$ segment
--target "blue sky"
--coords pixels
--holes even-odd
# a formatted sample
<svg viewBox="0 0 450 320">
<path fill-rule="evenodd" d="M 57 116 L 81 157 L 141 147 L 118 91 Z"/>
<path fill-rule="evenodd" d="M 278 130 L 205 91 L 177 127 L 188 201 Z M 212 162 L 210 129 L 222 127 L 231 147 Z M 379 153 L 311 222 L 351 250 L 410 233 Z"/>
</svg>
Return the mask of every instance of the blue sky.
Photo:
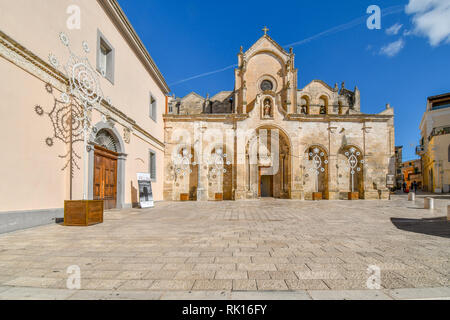
<svg viewBox="0 0 450 320">
<path fill-rule="evenodd" d="M 185 81 L 190 78 L 232 66 L 237 63 L 237 55 L 241 45 L 247 49 L 263 35 L 262 29 L 265 25 L 271 30 L 267 33 L 282 46 L 297 43 L 293 48 L 296 55 L 296 66 L 299 70 L 299 87 L 303 87 L 314 79 L 320 79 L 331 85 L 345 81 L 346 87 L 352 89 L 357 85 L 361 92 L 361 110 L 365 113 L 379 113 L 390 103 L 395 109 L 396 145 L 404 145 L 404 160 L 417 159 L 414 150 L 420 138 L 419 126 L 428 96 L 450 92 L 450 0 L 417 0 L 389 1 L 367 0 L 341 1 L 290 1 L 278 2 L 262 0 L 229 1 L 177 1 L 119 0 L 120 4 L 163 74 L 173 93 L 181 97 L 193 91 L 204 96 L 208 93 L 212 95 L 223 90 L 234 90 L 234 68 Z M 365 22 L 369 16 L 366 12 L 369 5 L 377 5 L 382 9 L 381 30 L 369 30 Z"/>
</svg>

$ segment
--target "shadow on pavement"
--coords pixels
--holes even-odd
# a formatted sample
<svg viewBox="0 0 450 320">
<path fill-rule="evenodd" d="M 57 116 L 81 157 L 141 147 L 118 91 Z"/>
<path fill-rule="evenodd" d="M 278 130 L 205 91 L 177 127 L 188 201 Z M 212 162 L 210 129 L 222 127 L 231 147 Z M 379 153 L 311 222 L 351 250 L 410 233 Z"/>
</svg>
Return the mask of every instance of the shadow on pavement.
<svg viewBox="0 0 450 320">
<path fill-rule="evenodd" d="M 418 233 L 447 238 L 450 238 L 450 223 L 445 216 L 438 218 L 417 219 L 395 218 L 391 218 L 392 223 L 399 229 L 405 231 Z"/>
</svg>

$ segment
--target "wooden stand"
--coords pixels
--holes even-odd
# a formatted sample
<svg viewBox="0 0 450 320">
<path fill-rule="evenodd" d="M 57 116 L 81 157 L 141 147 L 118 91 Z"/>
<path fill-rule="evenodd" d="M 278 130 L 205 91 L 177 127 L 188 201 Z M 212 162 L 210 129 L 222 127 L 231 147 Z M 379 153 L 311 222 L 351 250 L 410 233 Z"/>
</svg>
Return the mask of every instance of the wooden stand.
<svg viewBox="0 0 450 320">
<path fill-rule="evenodd" d="M 65 201 L 64 206 L 64 226 L 90 226 L 96 224 L 103 223 L 104 204 L 103 200 L 83 200 L 79 201 Z"/>
<path fill-rule="evenodd" d="M 323 199 L 323 195 L 322 192 L 314 192 L 313 195 L 313 201 L 318 201 Z"/>
<path fill-rule="evenodd" d="M 349 192 L 348 195 L 348 200 L 354 201 L 352 200 L 359 200 L 359 192 Z"/>
<path fill-rule="evenodd" d="M 180 201 L 189 201 L 189 194 L 185 193 L 181 193 L 183 194 L 180 194 Z"/>
<path fill-rule="evenodd" d="M 223 201 L 223 194 L 221 193 L 215 193 L 215 201 Z"/>
</svg>

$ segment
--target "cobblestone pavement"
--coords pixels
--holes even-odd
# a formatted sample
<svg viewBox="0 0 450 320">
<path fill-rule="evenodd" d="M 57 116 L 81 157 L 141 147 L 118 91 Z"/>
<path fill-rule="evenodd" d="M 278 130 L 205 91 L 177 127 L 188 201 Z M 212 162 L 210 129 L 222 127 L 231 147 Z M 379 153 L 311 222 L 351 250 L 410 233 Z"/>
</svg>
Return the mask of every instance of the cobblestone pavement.
<svg viewBox="0 0 450 320">
<path fill-rule="evenodd" d="M 186 203 L 164 202 L 156 204 L 156 208 L 147 210 L 131 209 L 105 213 L 105 223 L 90 227 L 65 227 L 57 224 L 0 235 L 0 288 L 27 287 L 46 289 L 66 289 L 67 267 L 77 264 L 81 269 L 81 289 L 92 292 L 104 290 L 122 292 L 185 292 L 290 291 L 313 290 L 320 292 L 335 290 L 367 290 L 368 266 L 375 265 L 381 269 L 381 289 L 450 287 L 450 222 L 445 221 L 443 208 L 432 211 L 423 209 L 423 198 L 415 203 L 406 201 L 406 196 L 396 196 L 390 201 L 322 201 L 318 202 L 265 199 L 259 201 Z"/>
</svg>

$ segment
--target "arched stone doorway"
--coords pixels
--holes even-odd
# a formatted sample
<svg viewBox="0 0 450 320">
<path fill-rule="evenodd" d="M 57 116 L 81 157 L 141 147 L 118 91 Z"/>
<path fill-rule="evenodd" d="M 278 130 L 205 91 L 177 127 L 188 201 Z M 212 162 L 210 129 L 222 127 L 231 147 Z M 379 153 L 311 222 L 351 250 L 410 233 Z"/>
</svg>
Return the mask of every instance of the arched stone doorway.
<svg viewBox="0 0 450 320">
<path fill-rule="evenodd" d="M 117 130 L 109 123 L 100 122 L 94 128 L 95 137 L 89 148 L 89 199 L 98 200 L 104 200 L 104 209 L 124 208 L 125 180 L 125 167 L 126 155 L 124 152 L 124 144 Z"/>
<path fill-rule="evenodd" d="M 283 130 L 273 126 L 265 126 L 257 129 L 254 136 L 248 142 L 246 148 L 246 185 L 248 198 L 260 198 L 269 197 L 286 199 L 290 198 L 292 170 L 291 157 L 291 146 L 289 138 Z"/>
</svg>

